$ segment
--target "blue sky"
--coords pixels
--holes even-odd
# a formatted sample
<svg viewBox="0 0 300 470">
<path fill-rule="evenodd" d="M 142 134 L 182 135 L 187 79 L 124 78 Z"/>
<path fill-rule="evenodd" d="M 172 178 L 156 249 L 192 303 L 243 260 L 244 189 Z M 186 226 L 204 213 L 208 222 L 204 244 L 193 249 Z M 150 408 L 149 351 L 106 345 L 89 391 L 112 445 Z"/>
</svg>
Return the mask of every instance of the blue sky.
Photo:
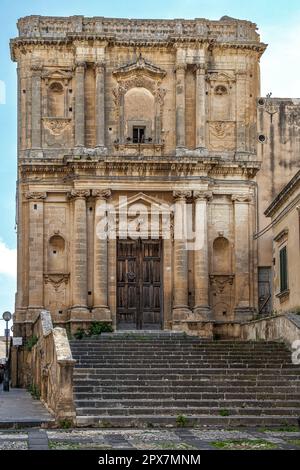
<svg viewBox="0 0 300 470">
<path fill-rule="evenodd" d="M 4 83 L 5 85 L 5 104 L 0 104 L 1 152 L 0 179 L 0 213 L 1 217 L 0 232 L 0 317 L 5 309 L 13 311 L 15 287 L 15 258 L 16 236 L 14 228 L 15 222 L 16 141 L 16 66 L 10 61 L 9 48 L 9 38 L 17 36 L 16 23 L 19 17 L 33 14 L 62 16 L 75 15 L 144 18 L 199 18 L 218 19 L 224 15 L 250 20 L 257 23 L 263 41 L 270 45 L 262 60 L 262 96 L 271 90 L 274 96 L 300 97 L 300 4 L 299 0 L 255 0 L 244 2 L 237 0 L 154 0 L 147 2 L 133 0 L 0 0 L 0 103 L 3 103 Z M 4 323 L 0 321 L 0 335 L 3 334 Z"/>
</svg>

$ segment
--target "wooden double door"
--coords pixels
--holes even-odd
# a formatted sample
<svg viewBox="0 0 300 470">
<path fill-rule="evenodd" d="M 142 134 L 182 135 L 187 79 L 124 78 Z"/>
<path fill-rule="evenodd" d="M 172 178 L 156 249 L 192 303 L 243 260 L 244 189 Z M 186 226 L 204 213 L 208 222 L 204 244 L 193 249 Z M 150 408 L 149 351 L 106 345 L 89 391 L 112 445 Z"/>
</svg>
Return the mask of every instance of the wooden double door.
<svg viewBox="0 0 300 470">
<path fill-rule="evenodd" d="M 139 239 L 135 240 L 117 240 L 117 325 L 118 329 L 160 329 L 162 326 L 162 245 L 161 240 L 148 240 Z"/>
</svg>

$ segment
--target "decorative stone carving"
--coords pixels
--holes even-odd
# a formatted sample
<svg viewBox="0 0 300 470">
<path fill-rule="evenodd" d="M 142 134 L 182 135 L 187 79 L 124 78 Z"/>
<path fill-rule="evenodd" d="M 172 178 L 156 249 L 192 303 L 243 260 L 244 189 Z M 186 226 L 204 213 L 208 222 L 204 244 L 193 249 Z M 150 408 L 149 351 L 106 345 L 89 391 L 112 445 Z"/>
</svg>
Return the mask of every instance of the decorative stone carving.
<svg viewBox="0 0 300 470">
<path fill-rule="evenodd" d="M 231 274 L 225 275 L 227 274 L 213 274 L 209 276 L 211 285 L 215 288 L 215 291 L 219 294 L 223 293 L 224 289 L 225 289 L 226 285 L 233 285 L 235 275 Z"/>
<path fill-rule="evenodd" d="M 69 118 L 43 118 L 43 120 L 44 128 L 48 130 L 52 135 L 56 135 L 57 136 L 62 134 L 66 130 L 70 127 L 71 119 Z"/>
<path fill-rule="evenodd" d="M 92 196 L 96 198 L 103 199 L 101 200 L 106 200 L 110 198 L 111 198 L 112 193 L 110 189 L 105 189 L 103 190 L 92 190 Z"/>
<path fill-rule="evenodd" d="M 199 200 L 205 200 L 210 201 L 213 197 L 213 193 L 210 191 L 193 191 L 193 195 L 194 199 Z"/>
<path fill-rule="evenodd" d="M 192 197 L 192 191 L 187 191 L 175 190 L 173 193 L 173 197 L 175 202 L 180 201 L 185 201 L 187 199 Z"/>
<path fill-rule="evenodd" d="M 51 284 L 56 292 L 59 290 L 60 286 L 68 284 L 70 275 L 68 274 L 55 273 L 53 274 L 44 274 L 44 278 L 45 284 Z"/>
<path fill-rule="evenodd" d="M 84 199 L 90 196 L 90 190 L 73 190 L 68 194 L 69 198 L 77 199 L 78 198 L 80 199 Z"/>
<path fill-rule="evenodd" d="M 235 122 L 214 121 L 209 123 L 209 142 L 211 149 L 219 151 L 226 150 L 234 150 L 235 146 Z"/>
<path fill-rule="evenodd" d="M 29 191 L 25 193 L 25 198 L 29 200 L 42 200 L 47 198 L 47 193 L 45 192 L 33 192 Z"/>
<path fill-rule="evenodd" d="M 253 201 L 253 197 L 251 195 L 247 194 L 241 194 L 239 195 L 232 195 L 231 199 L 232 199 L 233 202 L 242 203 L 249 203 Z"/>
</svg>

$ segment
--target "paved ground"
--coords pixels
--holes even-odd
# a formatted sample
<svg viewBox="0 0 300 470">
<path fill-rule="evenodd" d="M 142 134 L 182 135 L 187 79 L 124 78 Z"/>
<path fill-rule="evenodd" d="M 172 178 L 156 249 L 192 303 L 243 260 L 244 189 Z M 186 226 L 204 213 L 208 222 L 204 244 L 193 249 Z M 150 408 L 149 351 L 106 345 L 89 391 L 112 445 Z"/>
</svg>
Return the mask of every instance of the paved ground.
<svg viewBox="0 0 300 470">
<path fill-rule="evenodd" d="M 34 400 L 30 394 L 30 393 L 23 389 L 12 389 L 8 392 L 3 392 L 1 384 L 0 386 L 0 428 L 11 425 L 9 423 L 15 423 L 20 426 L 23 424 L 39 426 L 43 423 L 52 420 L 51 416 L 39 400 Z"/>
<path fill-rule="evenodd" d="M 47 449 L 68 450 L 104 450 L 123 449 L 160 450 L 207 450 L 225 447 L 232 449 L 255 449 L 265 450 L 269 449 L 294 450 L 300 450 L 300 430 L 289 429 L 289 431 L 283 429 L 278 431 L 264 430 L 229 430 L 216 429 L 178 428 L 180 429 L 144 430 L 124 430 L 100 429 L 45 430 L 37 429 L 15 430 L 0 430 L 0 450 L 43 450 Z"/>
</svg>

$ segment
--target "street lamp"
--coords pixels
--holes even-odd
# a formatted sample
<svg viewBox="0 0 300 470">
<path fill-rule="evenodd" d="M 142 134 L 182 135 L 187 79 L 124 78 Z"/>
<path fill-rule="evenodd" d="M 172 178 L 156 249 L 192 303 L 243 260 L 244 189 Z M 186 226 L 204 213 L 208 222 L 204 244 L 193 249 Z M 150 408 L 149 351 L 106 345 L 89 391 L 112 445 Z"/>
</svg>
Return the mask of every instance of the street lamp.
<svg viewBox="0 0 300 470">
<path fill-rule="evenodd" d="M 4 312 L 2 317 L 3 319 L 6 323 L 5 335 L 6 339 L 6 359 L 4 375 L 3 387 L 3 391 L 9 391 L 9 362 L 8 364 L 9 350 L 8 341 L 10 332 L 8 326 L 8 322 L 12 319 L 12 315 L 9 311 L 5 311 L 7 312 Z"/>
</svg>

